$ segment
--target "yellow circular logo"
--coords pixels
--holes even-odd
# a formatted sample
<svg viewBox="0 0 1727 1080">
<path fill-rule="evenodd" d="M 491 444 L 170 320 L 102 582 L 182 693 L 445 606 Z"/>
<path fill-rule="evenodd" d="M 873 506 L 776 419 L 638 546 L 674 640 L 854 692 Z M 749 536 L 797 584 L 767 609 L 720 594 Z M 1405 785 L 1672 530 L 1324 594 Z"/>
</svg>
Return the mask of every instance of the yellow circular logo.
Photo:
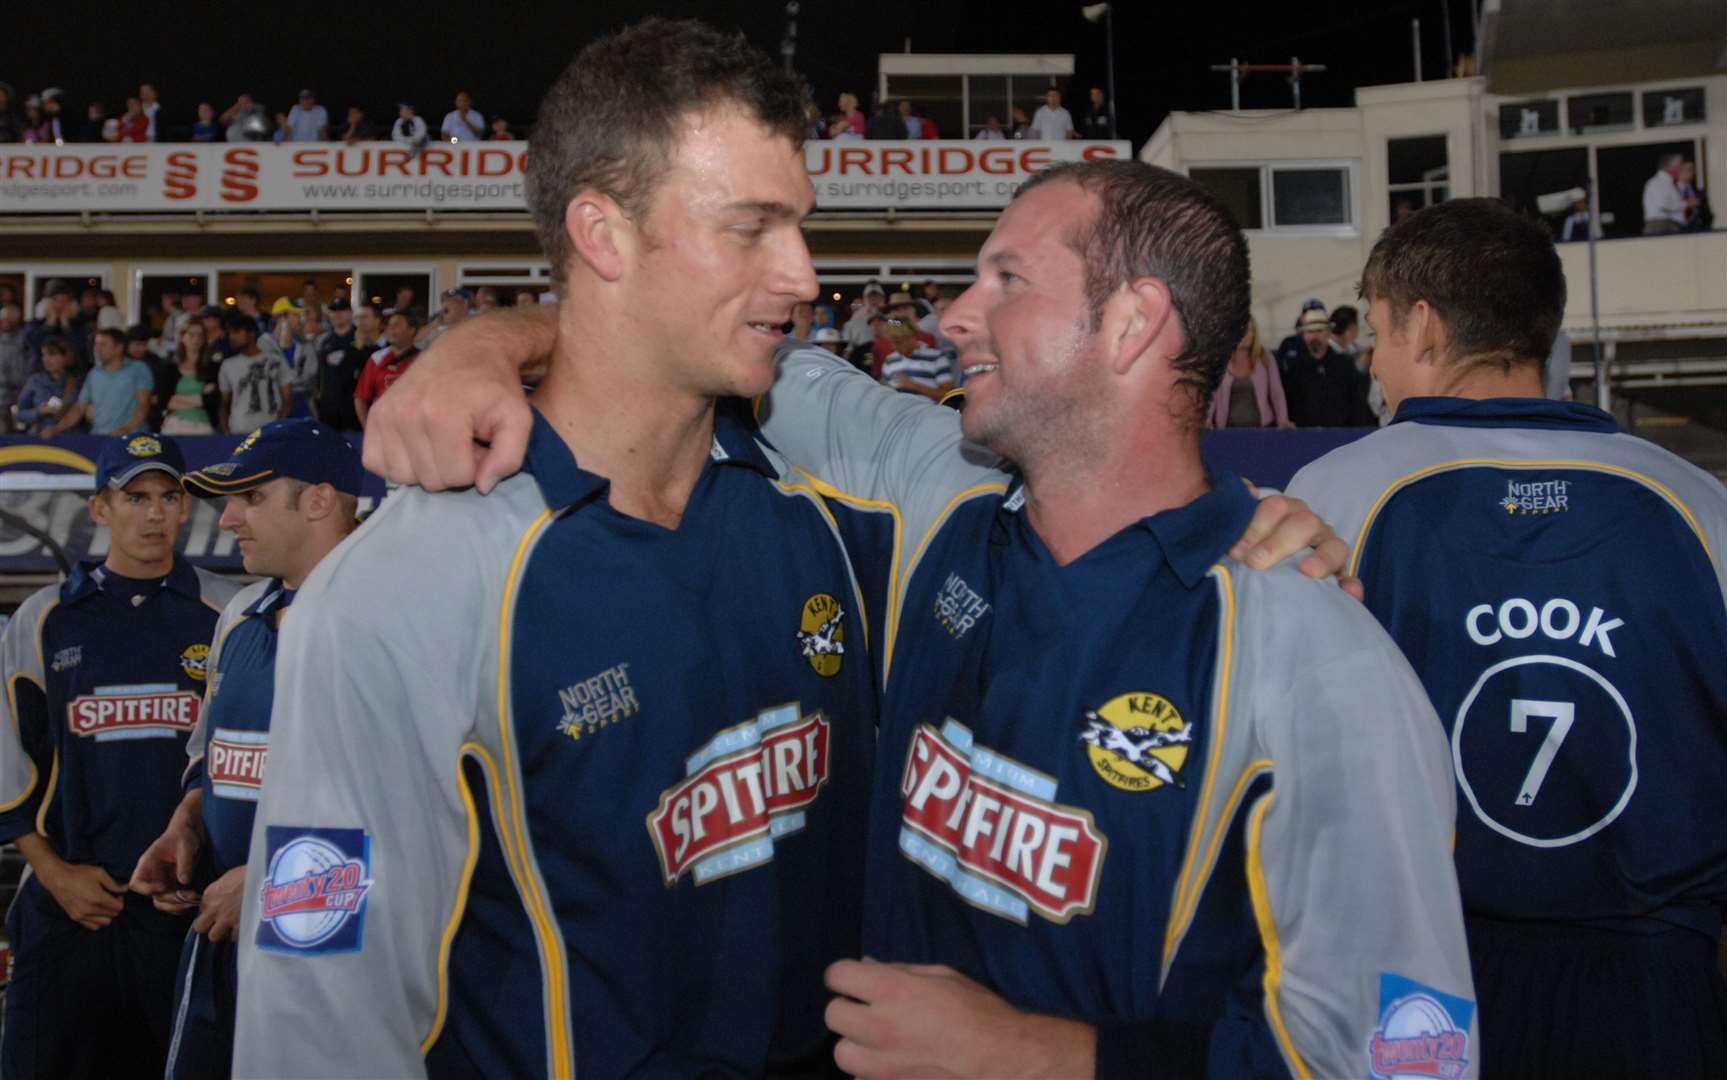
<svg viewBox="0 0 1727 1080">
<path fill-rule="evenodd" d="M 237 455 L 249 449 L 257 440 L 262 429 L 260 428 L 249 434 L 236 448 L 234 452 Z"/>
<path fill-rule="evenodd" d="M 843 608 L 832 595 L 820 593 L 812 596 L 802 605 L 800 627 L 797 638 L 803 655 L 817 673 L 824 677 L 832 677 L 840 671 L 844 653 Z"/>
<path fill-rule="evenodd" d="M 135 457 L 152 457 L 162 454 L 162 445 L 156 437 L 149 435 L 140 435 L 127 442 L 127 453 Z"/>
<path fill-rule="evenodd" d="M 1142 691 L 1117 696 L 1095 711 L 1087 711 L 1080 736 L 1091 764 L 1101 778 L 1118 789 L 1135 792 L 1150 791 L 1168 784 L 1180 788 L 1187 785 L 1183 773 L 1193 738 L 1192 725 L 1185 721 L 1174 705 L 1163 696 Z"/>
<path fill-rule="evenodd" d="M 197 643 L 188 646 L 182 651 L 180 659 L 184 671 L 188 677 L 200 682 L 206 680 L 208 659 L 211 650 L 209 644 Z"/>
</svg>

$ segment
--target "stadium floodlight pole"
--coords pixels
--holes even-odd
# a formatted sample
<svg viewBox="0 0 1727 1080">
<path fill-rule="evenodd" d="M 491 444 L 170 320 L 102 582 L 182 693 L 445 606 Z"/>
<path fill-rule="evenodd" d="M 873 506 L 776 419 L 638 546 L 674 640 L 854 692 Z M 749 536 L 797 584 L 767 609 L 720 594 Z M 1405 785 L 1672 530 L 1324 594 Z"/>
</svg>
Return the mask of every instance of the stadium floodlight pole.
<svg viewBox="0 0 1727 1080">
<path fill-rule="evenodd" d="M 1088 22 L 1095 23 L 1103 21 L 1106 33 L 1106 64 L 1108 91 L 1108 100 L 1111 140 L 1117 138 L 1117 121 L 1118 103 L 1116 99 L 1113 40 L 1113 18 L 1111 3 L 1097 3 L 1083 6 L 1080 13 Z"/>
</svg>

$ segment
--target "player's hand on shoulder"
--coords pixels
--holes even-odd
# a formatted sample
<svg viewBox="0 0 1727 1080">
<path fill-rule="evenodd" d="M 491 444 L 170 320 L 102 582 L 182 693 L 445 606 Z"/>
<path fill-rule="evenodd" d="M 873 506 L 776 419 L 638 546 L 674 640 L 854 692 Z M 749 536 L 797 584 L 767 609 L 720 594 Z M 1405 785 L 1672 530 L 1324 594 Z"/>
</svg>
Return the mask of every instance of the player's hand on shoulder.
<svg viewBox="0 0 1727 1080">
<path fill-rule="evenodd" d="M 415 484 L 433 491 L 477 485 L 483 493 L 521 468 L 532 423 L 532 411 L 522 390 L 523 379 L 544 366 L 556 335 L 556 310 L 489 313 L 444 331 L 367 413 L 363 446 L 364 467 L 394 483 Z"/>
<path fill-rule="evenodd" d="M 1348 562 L 1349 546 L 1301 500 L 1284 494 L 1272 494 L 1260 499 L 1248 529 L 1230 550 L 1229 556 L 1256 570 L 1267 569 L 1298 553 L 1308 552 L 1298 565 L 1303 574 L 1315 578 L 1337 576 L 1339 586 L 1358 601 L 1365 597 L 1360 579 L 1342 574 Z M 1250 482 L 1247 487 L 1257 496 L 1258 492 Z"/>
<path fill-rule="evenodd" d="M 204 890 L 197 918 L 192 925 L 192 931 L 206 934 L 211 942 L 221 942 L 233 938 L 239 920 L 245 888 L 245 866 L 232 868 Z"/>
<path fill-rule="evenodd" d="M 839 1069 L 857 1077 L 1089 1077 L 1095 1073 L 1096 1029 L 1077 1021 L 1019 1011 L 989 989 L 946 966 L 878 963 L 869 960 L 836 962 L 827 969 L 826 983 L 837 995 L 826 1011 L 827 1026 L 841 1037 L 834 1056 Z"/>
<path fill-rule="evenodd" d="M 59 867 L 41 875 L 43 884 L 69 918 L 84 929 L 96 930 L 107 926 L 123 912 L 125 886 L 113 879 L 102 867 L 94 865 L 61 863 Z"/>
</svg>

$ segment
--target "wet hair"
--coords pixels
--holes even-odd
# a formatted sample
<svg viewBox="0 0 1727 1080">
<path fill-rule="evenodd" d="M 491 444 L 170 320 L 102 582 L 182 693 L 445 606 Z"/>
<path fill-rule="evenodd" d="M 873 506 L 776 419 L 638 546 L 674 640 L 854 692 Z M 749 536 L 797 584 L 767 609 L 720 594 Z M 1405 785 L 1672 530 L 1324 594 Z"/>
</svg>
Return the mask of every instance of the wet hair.
<svg viewBox="0 0 1727 1080">
<path fill-rule="evenodd" d="M 1402 325 L 1415 301 L 1422 300 L 1435 310 L 1446 326 L 1452 359 L 1492 359 L 1502 364 L 1543 362 L 1551 350 L 1562 320 L 1567 292 L 1562 265 L 1547 229 L 1494 198 L 1455 199 L 1418 211 L 1387 229 L 1371 249 L 1358 292 L 1368 302 L 1387 301 L 1393 325 Z"/>
<path fill-rule="evenodd" d="M 653 17 L 586 45 L 559 76 L 540 104 L 530 140 L 525 179 L 527 198 L 542 249 L 550 263 L 555 284 L 562 287 L 573 250 L 565 227 L 565 212 L 572 197 L 589 188 L 606 194 L 633 218 L 645 212 L 676 147 L 685 115 L 702 109 L 737 106 L 796 147 L 805 138 L 808 89 L 799 77 L 786 71 L 739 34 L 725 34 L 701 22 Z"/>
<path fill-rule="evenodd" d="M 1111 159 L 1058 165 L 1039 173 L 1021 187 L 1015 197 L 1048 183 L 1074 183 L 1098 198 L 1098 210 L 1070 234 L 1069 243 L 1083 258 L 1090 329 L 1099 329 L 1106 304 L 1117 291 L 1136 279 L 1153 276 L 1167 284 L 1183 335 L 1180 351 L 1171 361 L 1180 385 L 1192 395 L 1195 419 L 1201 417 L 1247 327 L 1250 310 L 1250 271 L 1247 245 L 1239 227 L 1219 199 L 1185 176 L 1137 161 Z"/>
</svg>

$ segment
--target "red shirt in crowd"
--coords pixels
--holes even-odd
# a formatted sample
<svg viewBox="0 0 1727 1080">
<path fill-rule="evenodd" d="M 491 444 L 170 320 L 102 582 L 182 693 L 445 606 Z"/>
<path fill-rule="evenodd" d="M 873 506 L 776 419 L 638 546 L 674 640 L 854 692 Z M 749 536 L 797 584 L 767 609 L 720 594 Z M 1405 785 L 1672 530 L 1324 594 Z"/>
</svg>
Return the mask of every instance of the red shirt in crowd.
<svg viewBox="0 0 1727 1080">
<path fill-rule="evenodd" d="M 392 349 L 383 349 L 373 354 L 366 364 L 355 389 L 355 399 L 370 408 L 389 388 L 398 379 L 412 366 L 419 353 L 417 348 L 410 347 L 407 351 L 399 355 Z"/>
</svg>

